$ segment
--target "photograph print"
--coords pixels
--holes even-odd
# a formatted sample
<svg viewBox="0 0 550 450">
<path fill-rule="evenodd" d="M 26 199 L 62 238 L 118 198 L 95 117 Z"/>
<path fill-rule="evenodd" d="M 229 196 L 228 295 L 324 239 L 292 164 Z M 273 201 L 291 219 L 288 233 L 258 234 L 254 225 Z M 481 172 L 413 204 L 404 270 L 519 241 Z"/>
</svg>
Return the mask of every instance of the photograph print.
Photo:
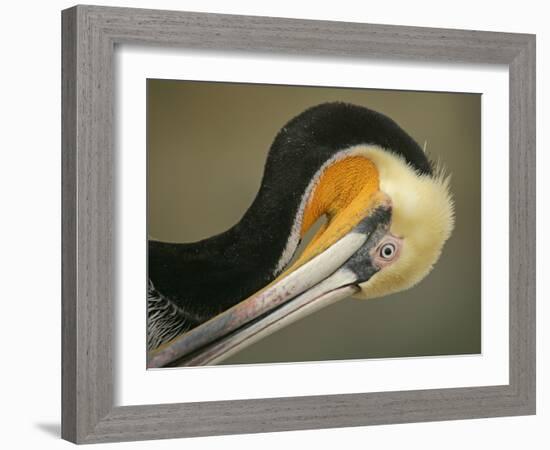
<svg viewBox="0 0 550 450">
<path fill-rule="evenodd" d="M 147 319 L 147 368 L 238 364 L 315 362 L 377 358 L 430 357 L 481 353 L 481 98 L 477 94 L 147 79 Z"/>
</svg>

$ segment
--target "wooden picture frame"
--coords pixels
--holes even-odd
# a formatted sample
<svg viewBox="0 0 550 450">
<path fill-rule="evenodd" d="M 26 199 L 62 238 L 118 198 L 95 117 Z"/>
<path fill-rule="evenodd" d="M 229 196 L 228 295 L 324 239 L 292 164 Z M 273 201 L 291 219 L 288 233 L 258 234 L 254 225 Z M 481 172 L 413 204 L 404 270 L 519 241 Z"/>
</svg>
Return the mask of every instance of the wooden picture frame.
<svg viewBox="0 0 550 450">
<path fill-rule="evenodd" d="M 62 438 L 78 443 L 87 443 L 326 428 L 396 423 L 535 414 L 535 39 L 534 35 L 225 15 L 91 6 L 76 6 L 62 12 L 62 234 Z M 114 212 L 113 54 L 116 44 L 137 44 L 198 49 L 232 50 L 290 54 L 403 59 L 420 61 L 504 64 L 509 68 L 510 183 L 509 378 L 508 385 L 407 391 L 130 406 L 114 406 L 113 340 L 114 288 L 113 234 Z"/>
</svg>

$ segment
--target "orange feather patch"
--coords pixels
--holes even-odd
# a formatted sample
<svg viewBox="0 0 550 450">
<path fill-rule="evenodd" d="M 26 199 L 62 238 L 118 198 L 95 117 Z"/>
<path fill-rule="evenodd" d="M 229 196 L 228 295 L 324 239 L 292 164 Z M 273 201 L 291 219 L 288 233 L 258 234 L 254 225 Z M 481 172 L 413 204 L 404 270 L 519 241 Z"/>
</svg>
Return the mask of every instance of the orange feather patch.
<svg viewBox="0 0 550 450">
<path fill-rule="evenodd" d="M 297 261 L 286 273 L 290 272 L 325 250 L 353 228 L 377 202 L 373 196 L 379 191 L 379 173 L 373 162 L 363 156 L 352 156 L 343 159 L 328 167 L 321 176 L 308 202 L 304 211 L 301 229 L 301 238 L 322 215 L 327 215 L 327 221 L 324 225 L 316 234 Z"/>
</svg>

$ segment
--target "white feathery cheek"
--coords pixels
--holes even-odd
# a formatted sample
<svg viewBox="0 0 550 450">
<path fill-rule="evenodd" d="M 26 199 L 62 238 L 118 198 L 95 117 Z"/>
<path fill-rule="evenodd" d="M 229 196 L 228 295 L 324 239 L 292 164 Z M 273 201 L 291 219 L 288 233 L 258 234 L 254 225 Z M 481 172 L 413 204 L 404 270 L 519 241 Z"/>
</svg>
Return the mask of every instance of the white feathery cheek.
<svg viewBox="0 0 550 450">
<path fill-rule="evenodd" d="M 383 296 L 410 288 L 427 276 L 439 258 L 444 244 L 450 235 L 454 226 L 453 203 L 448 188 L 449 181 L 436 172 L 435 176 L 419 175 L 400 157 L 386 150 L 375 147 L 368 147 L 364 154 L 375 163 L 380 174 L 380 189 L 390 196 L 393 202 L 391 233 L 403 239 L 402 253 L 396 261 L 382 269 L 369 280 L 359 285 L 362 291 L 355 296 L 361 298 L 371 298 Z"/>
</svg>

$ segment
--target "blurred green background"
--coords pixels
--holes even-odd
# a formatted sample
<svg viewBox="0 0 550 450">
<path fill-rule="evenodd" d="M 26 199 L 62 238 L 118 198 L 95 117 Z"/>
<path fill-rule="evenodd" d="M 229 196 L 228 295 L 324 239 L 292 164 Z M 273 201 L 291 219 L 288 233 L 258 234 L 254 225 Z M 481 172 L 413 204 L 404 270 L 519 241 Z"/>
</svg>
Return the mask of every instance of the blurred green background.
<svg viewBox="0 0 550 450">
<path fill-rule="evenodd" d="M 452 175 L 451 187 L 456 207 L 456 227 L 433 271 L 417 286 L 407 291 L 378 299 L 366 301 L 347 299 L 307 317 L 268 337 L 226 360 L 223 364 L 240 364 L 465 354 L 481 353 L 481 94 L 467 94 L 203 82 L 149 79 L 147 83 L 148 209 L 148 236 L 155 239 L 177 242 L 189 242 L 203 239 L 223 231 L 237 222 L 251 203 L 259 187 L 267 152 L 276 133 L 288 120 L 309 107 L 327 101 L 343 101 L 365 106 L 390 116 L 422 146 L 426 145 L 430 157 L 441 162 Z"/>
</svg>

